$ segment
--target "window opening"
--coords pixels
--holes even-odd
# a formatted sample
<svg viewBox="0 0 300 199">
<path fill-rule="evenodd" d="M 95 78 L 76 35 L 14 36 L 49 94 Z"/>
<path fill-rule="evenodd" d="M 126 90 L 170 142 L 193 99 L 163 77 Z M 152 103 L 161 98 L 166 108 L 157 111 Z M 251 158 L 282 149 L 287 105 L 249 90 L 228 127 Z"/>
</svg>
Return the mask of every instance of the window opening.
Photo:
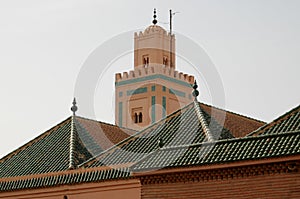
<svg viewBox="0 0 300 199">
<path fill-rule="evenodd" d="M 140 111 L 138 118 L 138 123 L 142 123 L 143 117 L 142 113 Z"/>
</svg>

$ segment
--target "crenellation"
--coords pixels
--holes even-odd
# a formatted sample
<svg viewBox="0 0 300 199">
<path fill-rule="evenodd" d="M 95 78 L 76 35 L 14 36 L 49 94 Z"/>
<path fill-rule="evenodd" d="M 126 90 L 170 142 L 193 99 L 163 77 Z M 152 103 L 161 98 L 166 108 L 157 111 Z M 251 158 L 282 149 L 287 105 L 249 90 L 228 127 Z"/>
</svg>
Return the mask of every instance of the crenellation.
<svg viewBox="0 0 300 199">
<path fill-rule="evenodd" d="M 175 69 L 168 66 L 164 66 L 160 64 L 152 64 L 145 66 L 141 66 L 127 72 L 123 72 L 123 74 L 119 73 L 115 74 L 115 81 L 117 82 L 131 79 L 143 77 L 148 76 L 155 74 L 159 74 L 163 75 L 180 80 L 188 83 L 193 84 L 194 80 L 194 76 L 186 74 L 183 73 L 176 70 Z"/>
<path fill-rule="evenodd" d="M 174 78 L 177 78 L 178 76 L 179 71 L 178 73 L 178 71 L 174 71 Z"/>
<path fill-rule="evenodd" d="M 191 89 L 188 75 L 176 70 L 175 37 L 174 35 L 169 33 L 161 27 L 157 25 L 151 25 L 146 30 L 134 33 L 134 69 L 120 75 L 116 76 L 116 102 L 121 102 L 122 106 L 116 103 L 116 123 L 133 129 L 137 128 L 139 130 L 143 128 L 178 109 L 183 105 L 185 105 L 190 102 L 190 98 L 187 96 Z M 133 112 L 140 114 L 141 112 L 143 117 L 142 122 L 136 122 L 136 116 L 133 121 Z M 160 104 L 165 109 L 153 108 L 153 104 Z M 119 96 L 120 92 L 127 92 L 126 98 Z M 134 95 L 128 95 L 128 91 L 133 91 Z M 156 85 L 163 84 L 162 88 L 154 86 Z M 174 92 L 170 92 L 166 89 L 173 89 Z M 172 46 L 170 46 L 170 41 L 172 41 Z M 122 118 L 127 118 L 126 120 L 122 120 Z M 144 86 L 150 84 L 152 86 Z M 179 97 L 180 101 L 176 98 Z"/>
<path fill-rule="evenodd" d="M 116 73 L 115 76 L 115 80 L 118 81 L 122 79 L 122 77 L 121 73 Z"/>
<path fill-rule="evenodd" d="M 179 79 L 182 80 L 183 80 L 182 75 L 183 77 L 183 73 L 181 71 L 179 74 Z"/>
<path fill-rule="evenodd" d="M 188 79 L 189 83 L 192 84 L 194 83 L 194 76 L 192 75 L 190 75 Z"/>
<path fill-rule="evenodd" d="M 127 72 L 123 72 L 123 79 L 128 79 L 128 73 Z"/>
<path fill-rule="evenodd" d="M 138 37 L 143 36 L 143 32 L 141 31 L 137 32 L 139 33 L 136 32 L 135 37 Z"/>
<path fill-rule="evenodd" d="M 129 77 L 130 79 L 135 78 L 135 71 L 129 71 Z"/>
<path fill-rule="evenodd" d="M 153 25 L 149 27 L 143 31 L 135 32 L 134 35 L 135 38 L 147 36 L 151 34 L 157 33 L 157 32 L 166 37 L 170 37 L 174 35 L 172 33 L 172 35 L 161 27 L 157 25 Z"/>
<path fill-rule="evenodd" d="M 141 68 L 134 68 L 134 72 L 133 70 L 134 74 L 135 77 L 140 77 L 141 75 Z"/>
<path fill-rule="evenodd" d="M 184 78 L 185 81 L 189 80 L 187 79 L 188 75 L 189 74 L 183 74 Z"/>
</svg>

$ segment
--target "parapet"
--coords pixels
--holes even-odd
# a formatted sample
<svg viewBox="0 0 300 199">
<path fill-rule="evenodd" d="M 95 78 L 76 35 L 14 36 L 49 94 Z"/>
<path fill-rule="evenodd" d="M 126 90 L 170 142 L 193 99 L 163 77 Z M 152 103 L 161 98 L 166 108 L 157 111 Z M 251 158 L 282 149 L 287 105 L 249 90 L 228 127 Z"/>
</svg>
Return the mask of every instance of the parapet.
<svg viewBox="0 0 300 199">
<path fill-rule="evenodd" d="M 115 82 L 119 82 L 123 81 L 128 80 L 145 77 L 148 76 L 159 74 L 176 79 L 191 84 L 195 83 L 194 82 L 194 76 L 182 73 L 182 72 L 177 71 L 170 67 L 159 64 L 150 64 L 147 66 L 141 66 L 137 67 L 133 70 L 128 71 L 130 72 L 117 73 L 115 75 Z"/>
<path fill-rule="evenodd" d="M 151 25 L 144 30 L 145 31 L 140 31 L 139 33 L 135 32 L 134 36 L 135 38 L 137 37 L 141 37 L 149 35 L 155 33 L 159 33 L 165 36 L 170 36 L 170 33 L 166 31 L 166 30 L 161 27 L 157 25 Z"/>
</svg>

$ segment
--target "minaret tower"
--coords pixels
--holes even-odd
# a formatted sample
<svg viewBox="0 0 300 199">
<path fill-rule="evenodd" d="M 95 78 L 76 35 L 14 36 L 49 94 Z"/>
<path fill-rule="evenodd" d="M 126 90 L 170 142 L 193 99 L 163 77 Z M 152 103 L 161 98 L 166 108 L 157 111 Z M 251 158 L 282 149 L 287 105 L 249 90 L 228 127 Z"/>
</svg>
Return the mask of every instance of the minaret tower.
<svg viewBox="0 0 300 199">
<path fill-rule="evenodd" d="M 162 28 L 155 24 L 157 24 L 156 14 L 156 10 L 154 10 L 153 21 L 152 20 L 153 25 L 151 25 L 142 33 L 135 33 L 134 38 L 134 67 L 140 67 L 149 66 L 149 64 L 158 64 L 170 67 L 175 68 L 175 57 L 173 53 L 175 52 L 175 36 L 168 33 Z M 171 56 L 170 51 L 170 46 L 172 49 L 171 51 L 173 56 Z M 170 57 L 172 57 L 172 61 L 170 61 Z"/>
<path fill-rule="evenodd" d="M 134 70 L 128 72 L 118 73 L 115 76 L 115 90 L 116 94 L 115 113 L 115 123 L 120 126 L 138 130 L 140 130 L 163 118 L 167 115 L 177 110 L 193 101 L 191 94 L 194 78 L 193 76 L 176 71 L 175 58 L 175 35 L 169 33 L 161 27 L 157 25 L 157 18 L 155 9 L 152 24 L 142 32 L 134 33 Z M 170 54 L 173 59 L 170 61 Z"/>
</svg>

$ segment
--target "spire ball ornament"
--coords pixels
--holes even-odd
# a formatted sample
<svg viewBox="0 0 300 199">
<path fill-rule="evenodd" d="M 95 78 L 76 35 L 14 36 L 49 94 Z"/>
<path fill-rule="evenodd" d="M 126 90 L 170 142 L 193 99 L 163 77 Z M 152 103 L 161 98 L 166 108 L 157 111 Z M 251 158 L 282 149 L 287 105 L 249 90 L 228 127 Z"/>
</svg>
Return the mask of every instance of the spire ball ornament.
<svg viewBox="0 0 300 199">
<path fill-rule="evenodd" d="M 154 13 L 153 18 L 154 18 L 152 22 L 155 26 L 157 23 L 156 16 L 157 18 L 156 12 L 156 8 L 154 8 Z"/>
<path fill-rule="evenodd" d="M 199 91 L 197 90 L 198 86 L 196 80 L 195 81 L 193 85 L 193 89 L 194 89 L 192 93 L 192 94 L 196 99 L 198 95 L 199 97 Z"/>
<path fill-rule="evenodd" d="M 76 101 L 75 96 L 72 103 L 73 105 L 71 108 L 72 113 L 73 111 L 73 115 L 75 115 L 75 113 L 78 109 L 78 107 L 76 105 Z"/>
</svg>

